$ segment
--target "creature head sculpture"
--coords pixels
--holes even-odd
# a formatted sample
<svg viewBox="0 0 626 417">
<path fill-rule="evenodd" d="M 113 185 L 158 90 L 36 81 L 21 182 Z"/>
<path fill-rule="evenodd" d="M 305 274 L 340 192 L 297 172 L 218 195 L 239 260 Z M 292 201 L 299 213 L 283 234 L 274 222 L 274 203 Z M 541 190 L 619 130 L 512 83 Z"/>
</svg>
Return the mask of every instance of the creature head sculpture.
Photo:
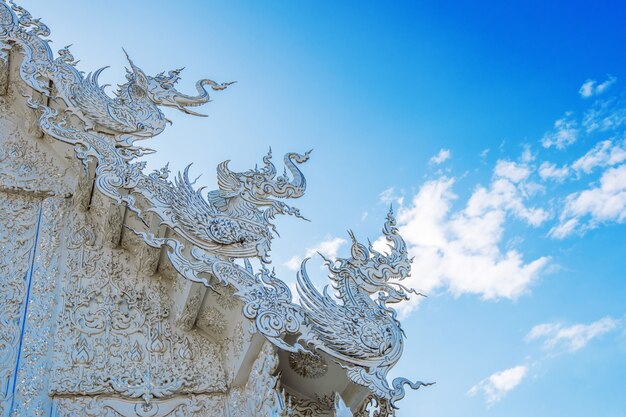
<svg viewBox="0 0 626 417">
<path fill-rule="evenodd" d="M 115 136 L 118 145 L 130 146 L 135 140 L 149 138 L 159 134 L 165 129 L 168 121 L 158 106 L 172 107 L 189 114 L 203 116 L 189 109 L 210 102 L 209 93 L 205 87 L 210 86 L 212 90 L 222 90 L 232 83 L 219 84 L 209 79 L 202 79 L 196 83 L 197 95 L 187 95 L 179 92 L 175 87 L 182 69 L 161 73 L 155 76 L 146 75 L 126 54 L 130 67 L 127 71 L 127 82 L 120 86 L 115 97 L 110 97 L 97 81 L 104 68 L 86 75 L 75 67 L 77 63 L 67 47 L 61 49 L 56 59 L 47 41 L 42 38 L 50 33 L 49 29 L 37 19 L 33 19 L 27 11 L 13 3 L 10 7 L 5 1 L 0 1 L 0 44 L 15 43 L 21 46 L 24 59 L 20 65 L 20 75 L 25 83 L 40 93 L 49 97 L 53 94 L 64 101 L 67 107 L 66 111 L 78 117 L 84 124 L 84 130 L 104 131 Z"/>
<path fill-rule="evenodd" d="M 241 172 L 234 172 L 229 169 L 227 160 L 223 162 L 217 167 L 218 189 L 208 192 L 205 199 L 202 189 L 196 190 L 188 175 L 188 168 L 175 179 L 173 184 L 166 181 L 166 170 L 154 173 L 149 177 L 152 184 L 145 189 L 155 190 L 165 187 L 167 191 L 156 193 L 152 198 L 161 200 L 151 211 L 157 212 L 164 222 L 196 245 L 211 253 L 233 258 L 257 257 L 264 263 L 270 263 L 269 254 L 275 226 L 271 221 L 279 214 L 287 214 L 302 218 L 298 209 L 289 206 L 279 199 L 302 197 L 307 186 L 303 175 L 296 165 L 308 160 L 310 154 L 286 153 L 285 158 L 286 171 L 278 177 L 271 159 L 271 151 L 263 159 L 264 163 L 263 167 Z"/>
<path fill-rule="evenodd" d="M 377 294 L 379 301 L 386 303 L 397 303 L 408 299 L 408 294 L 417 292 L 398 283 L 409 276 L 412 259 L 409 258 L 405 242 L 399 234 L 396 225 L 396 220 L 390 208 L 383 230 L 383 234 L 388 244 L 388 253 L 382 253 L 374 249 L 370 241 L 367 247 L 357 241 L 355 235 L 349 231 L 352 242 L 351 251 L 351 257 L 347 259 L 338 259 L 334 262 L 324 258 L 326 264 L 330 271 L 332 280 L 348 277 L 356 283 L 361 290 L 370 294 Z"/>
<path fill-rule="evenodd" d="M 309 158 L 311 150 L 304 154 L 288 153 L 284 156 L 285 170 L 282 175 L 277 176 L 277 170 L 271 160 L 272 155 L 271 149 L 263 159 L 264 167 L 237 173 L 230 170 L 228 166 L 229 161 L 225 161 L 218 166 L 218 175 L 219 197 L 226 200 L 224 206 L 227 212 L 240 214 L 253 208 L 268 207 L 263 213 L 263 218 L 267 221 L 273 218 L 278 214 L 288 214 L 301 217 L 299 210 L 289 206 L 276 199 L 297 198 L 303 196 L 306 189 L 306 180 L 297 165 L 306 162 Z M 260 214 L 256 209 L 249 214 Z M 287 170 L 291 173 L 292 178 L 290 180 Z"/>
<path fill-rule="evenodd" d="M 156 105 L 176 108 L 188 114 L 199 116 L 206 116 L 191 110 L 188 108 L 202 105 L 210 101 L 209 93 L 204 86 L 210 86 L 212 90 L 217 91 L 227 88 L 232 82 L 219 84 L 212 80 L 208 79 L 199 80 L 195 85 L 199 95 L 193 96 L 187 95 L 180 92 L 175 88 L 175 84 L 179 81 L 183 68 L 160 73 L 154 77 L 146 75 L 141 69 L 137 67 L 126 52 L 124 51 L 131 67 L 127 71 L 127 76 L 128 84 L 131 88 L 130 93 L 135 99 L 139 99 L 145 96 Z"/>
</svg>

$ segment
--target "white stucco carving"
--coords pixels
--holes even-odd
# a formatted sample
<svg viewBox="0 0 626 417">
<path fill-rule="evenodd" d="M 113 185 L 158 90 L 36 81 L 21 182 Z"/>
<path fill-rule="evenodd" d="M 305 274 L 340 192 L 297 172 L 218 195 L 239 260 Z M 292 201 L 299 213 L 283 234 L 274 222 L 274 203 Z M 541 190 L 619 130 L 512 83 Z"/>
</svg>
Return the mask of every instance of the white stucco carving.
<svg viewBox="0 0 626 417">
<path fill-rule="evenodd" d="M 382 230 L 391 247 L 386 255 L 358 242 L 353 234 L 350 258 L 325 261 L 338 297 L 319 292 L 310 281 L 304 263 L 298 276 L 299 304 L 294 302 L 289 287 L 267 267 L 275 231 L 273 220 L 279 214 L 303 217 L 283 200 L 303 197 L 307 184 L 301 169 L 311 152 L 284 154 L 284 174 L 279 174 L 270 149 L 260 167 L 235 173 L 226 161 L 218 166 L 218 189 L 205 194 L 195 188 L 186 170 L 171 177 L 168 167 L 147 174 L 139 157 L 152 151 L 138 144 L 162 132 L 167 125 L 162 106 L 197 115 L 191 108 L 209 102 L 209 91 L 225 90 L 231 83 L 217 83 L 208 79 L 197 81 L 195 97 L 175 90 L 181 69 L 149 76 L 128 57 L 127 80 L 112 98 L 97 83 L 102 69 L 86 75 L 76 68 L 76 61 L 67 47 L 53 53 L 46 38 L 50 29 L 19 6 L 0 0 L 0 337 L 0 417 L 39 416 L 342 416 L 391 416 L 403 395 L 405 383 L 416 389 L 426 384 L 398 378 L 389 383 L 386 375 L 402 356 L 403 334 L 391 305 L 405 300 L 413 291 L 399 284 L 410 272 L 410 260 L 391 211 Z M 260 271 L 252 269 L 252 257 L 261 262 Z M 292 360 L 280 360 L 285 351 Z"/>
</svg>

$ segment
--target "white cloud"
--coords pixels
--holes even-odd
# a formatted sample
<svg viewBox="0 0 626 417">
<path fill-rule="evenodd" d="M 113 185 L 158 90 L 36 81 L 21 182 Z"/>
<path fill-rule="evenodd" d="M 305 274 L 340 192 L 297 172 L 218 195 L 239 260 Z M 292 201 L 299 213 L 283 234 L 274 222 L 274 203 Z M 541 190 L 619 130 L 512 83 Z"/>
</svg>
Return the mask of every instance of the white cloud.
<svg viewBox="0 0 626 417">
<path fill-rule="evenodd" d="M 583 97 L 587 98 L 592 96 L 594 91 L 594 86 L 596 82 L 596 81 L 589 79 L 583 83 L 579 90 L 579 94 Z"/>
<path fill-rule="evenodd" d="M 523 365 L 518 365 L 518 366 L 495 373 L 481 381 L 472 387 L 468 392 L 471 397 L 481 393 L 483 394 L 488 405 L 492 405 L 499 401 L 520 384 L 526 376 L 528 372 L 528 368 Z"/>
<path fill-rule="evenodd" d="M 543 347 L 548 350 L 563 349 L 573 353 L 583 348 L 592 340 L 615 329 L 618 325 L 619 321 L 610 317 L 606 317 L 589 324 L 577 324 L 569 326 L 564 326 L 560 323 L 545 323 L 533 327 L 526 337 L 526 341 L 543 340 Z"/>
<path fill-rule="evenodd" d="M 580 224 L 579 220 L 575 218 L 570 218 L 572 219 L 563 220 L 557 225 L 552 228 L 549 232 L 549 236 L 557 239 L 561 239 L 572 234 L 576 231 Z"/>
<path fill-rule="evenodd" d="M 577 231 L 581 233 L 596 227 L 601 223 L 612 222 L 622 223 L 626 218 L 626 164 L 617 167 L 608 169 L 602 174 L 599 185 L 582 191 L 571 193 L 566 197 L 559 224 L 550 230 L 549 235 L 558 239 L 566 237 Z"/>
<path fill-rule="evenodd" d="M 597 84 L 597 81 L 589 79 L 584 83 L 579 90 L 580 95 L 585 98 L 591 97 L 595 95 L 599 95 L 603 93 L 618 80 L 613 76 L 609 76 L 603 83 Z"/>
<path fill-rule="evenodd" d="M 595 94 L 598 95 L 603 93 L 604 92 L 617 81 L 617 78 L 613 76 L 609 75 L 606 81 L 596 86 L 595 90 Z"/>
<path fill-rule="evenodd" d="M 558 167 L 553 163 L 547 162 L 543 162 L 540 166 L 538 170 L 539 176 L 544 180 L 553 180 L 558 182 L 562 182 L 569 175 L 570 171 L 569 166 Z"/>
<path fill-rule="evenodd" d="M 552 130 L 545 133 L 541 140 L 542 146 L 546 148 L 554 147 L 558 149 L 563 149 L 577 141 L 579 133 L 576 121 L 571 118 L 572 114 L 571 112 L 567 112 L 564 117 L 556 121 Z"/>
<path fill-rule="evenodd" d="M 529 168 L 524 164 L 517 163 L 512 161 L 498 160 L 494 172 L 496 176 L 508 179 L 513 182 L 517 183 L 526 179 L 527 179 L 531 172 Z"/>
<path fill-rule="evenodd" d="M 603 93 L 611 86 L 617 81 L 617 78 L 609 75 L 607 79 L 602 84 L 597 84 L 597 81 L 589 79 L 585 81 L 579 90 L 579 94 L 584 98 L 588 98 L 590 97 L 599 95 Z"/>
<path fill-rule="evenodd" d="M 315 246 L 307 249 L 305 256 L 301 257 L 297 255 L 293 257 L 283 264 L 286 267 L 291 270 L 296 271 L 300 269 L 300 266 L 303 259 L 311 257 L 315 255 L 319 252 L 328 258 L 332 259 L 336 258 L 339 250 L 346 242 L 346 239 L 336 237 L 334 238 L 329 238 L 320 242 Z"/>
<path fill-rule="evenodd" d="M 412 199 L 411 204 L 398 212 L 398 222 L 401 234 L 406 241 L 411 255 L 415 258 L 412 267 L 412 276 L 408 278 L 406 284 L 419 290 L 428 293 L 436 289 L 445 289 L 454 295 L 475 294 L 485 299 L 516 298 L 523 294 L 538 277 L 549 261 L 548 257 L 541 257 L 526 263 L 521 253 L 514 249 L 504 249 L 503 236 L 507 217 L 513 216 L 533 226 L 541 225 L 549 216 L 543 209 L 527 206 L 522 178 L 528 178 L 530 168 L 512 163 L 499 163 L 490 186 L 476 188 L 462 209 L 453 210 L 452 206 L 457 197 L 452 190 L 455 179 L 444 177 L 426 182 Z M 409 314 L 416 306 L 417 300 L 398 306 L 403 317 Z"/>
<path fill-rule="evenodd" d="M 578 171 L 581 171 L 588 174 L 596 167 L 603 167 L 616 165 L 626 160 L 626 140 L 623 140 L 616 144 L 610 140 L 606 140 L 598 143 L 589 151 L 583 156 L 577 160 L 572 164 L 572 168 Z"/>
<path fill-rule="evenodd" d="M 395 189 L 395 187 L 389 187 L 379 194 L 379 202 L 387 205 L 392 204 L 397 204 L 400 206 L 404 203 L 404 196 Z"/>
<path fill-rule="evenodd" d="M 429 164 L 439 165 L 449 159 L 450 159 L 451 155 L 451 151 L 449 149 L 445 149 L 441 148 L 438 154 L 434 156 L 430 159 Z"/>
</svg>

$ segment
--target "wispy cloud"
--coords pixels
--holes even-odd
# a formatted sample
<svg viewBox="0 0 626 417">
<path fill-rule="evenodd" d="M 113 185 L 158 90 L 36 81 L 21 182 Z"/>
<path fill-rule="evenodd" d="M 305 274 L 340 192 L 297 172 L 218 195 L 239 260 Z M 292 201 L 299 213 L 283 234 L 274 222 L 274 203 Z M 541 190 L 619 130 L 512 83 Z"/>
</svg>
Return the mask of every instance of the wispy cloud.
<svg viewBox="0 0 626 417">
<path fill-rule="evenodd" d="M 487 404 L 490 406 L 503 399 L 507 394 L 518 386 L 528 374 L 528 368 L 524 365 L 518 365 L 518 366 L 495 373 L 479 382 L 468 391 L 469 396 L 474 396 L 481 393 L 484 395 Z"/>
<path fill-rule="evenodd" d="M 563 349 L 569 352 L 575 352 L 586 346 L 590 341 L 607 333 L 617 328 L 619 321 L 610 317 L 606 317 L 589 324 L 577 324 L 566 326 L 557 322 L 540 324 L 533 327 L 526 337 L 526 341 L 542 340 L 544 348 L 548 350 L 558 350 Z"/>
<path fill-rule="evenodd" d="M 578 140 L 579 131 L 577 122 L 572 117 L 572 112 L 567 112 L 563 118 L 557 120 L 554 124 L 553 129 L 545 133 L 541 140 L 542 146 L 546 148 L 554 147 L 558 149 L 564 149 Z"/>
<path fill-rule="evenodd" d="M 392 204 L 396 204 L 400 206 L 404 203 L 404 197 L 401 192 L 397 191 L 395 187 L 389 187 L 379 194 L 379 202 L 387 205 Z"/>
<path fill-rule="evenodd" d="M 561 239 L 577 232 L 581 233 L 594 228 L 603 223 L 611 222 L 622 223 L 626 218 L 626 164 L 613 168 L 608 169 L 601 175 L 599 186 L 593 186 L 585 190 L 572 193 L 567 196 L 560 217 L 560 222 L 550 230 L 549 235 L 554 238 Z"/>
<path fill-rule="evenodd" d="M 570 174 L 570 169 L 568 166 L 558 167 L 554 163 L 548 162 L 543 162 L 540 166 L 538 170 L 539 176 L 544 180 L 552 180 L 557 182 L 561 182 L 565 180 Z"/>
<path fill-rule="evenodd" d="M 331 237 L 320 242 L 316 245 L 307 249 L 305 254 L 303 257 L 296 255 L 291 258 L 286 262 L 283 265 L 289 269 L 295 271 L 299 270 L 301 264 L 303 259 L 311 257 L 317 254 L 318 252 L 331 259 L 336 258 L 339 250 L 347 241 L 345 239 L 337 237 Z"/>
<path fill-rule="evenodd" d="M 496 165 L 494 172 L 496 176 L 507 179 L 514 183 L 518 183 L 528 178 L 531 172 L 529 167 L 522 163 L 518 163 L 511 161 L 503 160 L 499 160 Z"/>
<path fill-rule="evenodd" d="M 604 132 L 622 127 L 626 124 L 626 104 L 622 98 L 611 97 L 606 99 L 596 100 L 590 108 L 586 111 L 582 120 L 582 125 L 586 133 Z"/>
<path fill-rule="evenodd" d="M 429 160 L 429 164 L 434 165 L 438 165 L 442 163 L 451 158 L 451 151 L 448 149 L 443 149 L 442 147 L 438 153 Z"/>
<path fill-rule="evenodd" d="M 603 83 L 598 84 L 596 80 L 589 79 L 585 81 L 579 90 L 579 94 L 584 98 L 588 98 L 602 94 L 616 82 L 617 78 L 609 75 L 607 79 Z"/>
<path fill-rule="evenodd" d="M 584 155 L 575 161 L 572 165 L 573 169 L 589 174 L 595 167 L 602 167 L 613 166 L 626 160 L 626 140 L 622 140 L 614 142 L 613 140 L 605 140 L 598 143 Z"/>
</svg>

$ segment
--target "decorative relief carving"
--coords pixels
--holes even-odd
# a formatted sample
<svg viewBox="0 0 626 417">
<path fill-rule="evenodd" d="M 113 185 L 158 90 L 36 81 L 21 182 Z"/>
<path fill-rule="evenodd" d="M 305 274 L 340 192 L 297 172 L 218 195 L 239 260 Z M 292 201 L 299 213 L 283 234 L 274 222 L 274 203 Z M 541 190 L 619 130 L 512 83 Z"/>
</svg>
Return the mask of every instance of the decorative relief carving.
<svg viewBox="0 0 626 417">
<path fill-rule="evenodd" d="M 334 417 L 331 408 L 328 404 L 321 404 L 318 402 L 305 399 L 301 399 L 291 395 L 287 395 L 286 398 L 287 407 L 289 411 L 289 417 Z"/>
<path fill-rule="evenodd" d="M 247 322 L 248 321 L 239 320 L 233 327 L 230 334 L 224 340 L 222 344 L 223 348 L 224 358 L 232 363 L 237 363 L 242 356 L 242 354 L 250 345 L 254 332 L 254 326 Z M 228 377 L 229 385 L 235 379 L 235 367 L 231 366 L 229 370 Z"/>
<path fill-rule="evenodd" d="M 189 107 L 210 101 L 205 85 L 219 91 L 229 85 L 201 79 L 197 84 L 198 96 L 183 95 L 174 88 L 181 70 L 148 76 L 129 59 L 127 81 L 112 98 L 97 84 L 102 69 L 86 76 L 75 68 L 76 62 L 67 47 L 55 59 L 46 39 L 50 29 L 19 6 L 0 0 L 0 49 L 9 44 L 22 54 L 19 77 L 28 87 L 26 103 L 40 115 L 37 126 L 50 137 L 70 146 L 89 173 L 95 165 L 94 212 L 76 217 L 66 241 L 67 258 L 63 272 L 62 310 L 58 317 L 51 393 L 61 395 L 113 395 L 142 400 L 146 411 L 158 399 L 226 390 L 226 383 L 217 346 L 201 343 L 191 328 L 196 317 L 189 312 L 172 318 L 166 283 L 147 277 L 124 250 L 114 249 L 119 241 L 124 208 L 110 206 L 101 196 L 123 205 L 147 226 L 135 233 L 154 249 L 164 248 L 172 265 L 182 277 L 209 287 L 219 284 L 232 289 L 243 304 L 243 315 L 254 322 L 254 327 L 274 345 L 289 352 L 323 352 L 344 368 L 352 382 L 368 387 L 375 396 L 393 405 L 404 396 L 405 383 L 416 389 L 425 384 L 397 377 L 390 385 L 386 375 L 402 355 L 402 332 L 391 304 L 405 300 L 411 291 L 396 282 L 408 276 L 410 264 L 403 239 L 399 236 L 391 212 L 383 230 L 391 246 L 388 254 L 380 253 L 353 240 L 351 258 L 326 261 L 339 298 L 317 292 L 307 275 L 304 262 L 297 281 L 302 305 L 294 304 L 288 286 L 264 266 L 255 274 L 247 258 L 255 257 L 267 264 L 274 231 L 273 218 L 279 214 L 301 216 L 298 210 L 283 203 L 281 199 L 302 197 L 307 184 L 298 166 L 309 159 L 309 154 L 288 153 L 284 156 L 285 172 L 278 176 L 269 152 L 261 167 L 241 172 L 230 171 L 227 160 L 218 166 L 218 189 L 205 194 L 194 188 L 186 170 L 170 181 L 168 167 L 145 175 L 145 163 L 137 160 L 152 150 L 133 145 L 138 140 L 155 136 L 164 130 L 166 119 L 158 106 L 169 106 L 194 115 Z M 280 415 L 284 410 L 273 373 L 276 355 L 267 351 L 245 387 L 258 401 L 251 405 L 249 396 L 240 403 L 249 415 Z M 236 357 L 249 335 L 239 322 L 231 337 L 237 344 L 231 351 Z M 147 219 L 154 214 L 172 233 L 156 236 Z M 243 268 L 233 258 L 245 258 Z M 174 321 L 189 331 L 178 330 Z M 52 107 L 48 98 L 56 98 Z"/>
<path fill-rule="evenodd" d="M 168 417 L 226 417 L 222 412 L 224 408 L 224 397 L 217 395 L 193 395 L 178 397 L 164 401 L 154 401 L 150 403 L 126 401 L 122 399 L 109 397 L 89 397 L 61 398 L 56 399 L 57 412 L 56 417 Z"/>
<path fill-rule="evenodd" d="M 237 297 L 234 294 L 234 289 L 231 287 L 221 287 L 219 291 L 215 298 L 216 302 L 223 310 L 227 311 L 231 311 L 236 309 L 240 304 Z"/>
<path fill-rule="evenodd" d="M 395 417 L 395 409 L 391 406 L 389 402 L 383 399 L 377 397 L 373 395 L 369 395 L 363 403 L 360 409 L 355 413 L 354 417 Z"/>
<path fill-rule="evenodd" d="M 156 249 L 146 245 L 143 241 L 132 232 L 128 230 L 122 230 L 121 246 L 130 253 L 132 254 L 140 273 L 147 276 L 151 276 L 155 274 L 157 270 L 161 253 L 160 249 Z"/>
<path fill-rule="evenodd" d="M 48 392 L 50 385 L 51 362 L 50 353 L 53 344 L 57 307 L 56 303 L 63 261 L 61 253 L 62 233 L 67 224 L 69 201 L 60 197 L 46 198 L 41 204 L 41 213 L 39 217 L 38 238 L 33 262 L 28 304 L 28 313 L 23 328 L 23 340 L 17 382 L 15 389 L 15 402 L 12 416 L 41 416 L 48 415 L 51 402 Z"/>
<path fill-rule="evenodd" d="M 0 96 L 3 96 L 7 94 L 8 87 L 9 83 L 9 54 L 10 46 L 4 42 L 0 42 Z"/>
<path fill-rule="evenodd" d="M 388 305 L 406 300 L 409 293 L 416 293 L 398 283 L 409 275 L 410 265 L 405 243 L 398 233 L 393 214 L 390 210 L 382 232 L 389 243 L 389 253 L 383 254 L 358 242 L 352 234 L 351 257 L 334 261 L 325 259 L 333 284 L 339 295 L 339 303 L 327 293 L 320 294 L 307 275 L 304 261 L 298 276 L 298 287 L 302 305 L 294 305 L 289 287 L 265 267 L 255 274 L 249 261 L 244 260 L 245 268 L 193 248 L 187 253 L 180 241 L 170 238 L 157 238 L 147 233 L 137 232 L 149 245 L 156 247 L 166 246 L 168 257 L 176 269 L 187 279 L 209 285 L 206 276 L 212 276 L 221 284 L 233 286 L 244 303 L 243 314 L 255 322 L 256 327 L 267 339 L 280 348 L 291 352 L 319 350 L 333 358 L 347 371 L 347 375 L 353 382 L 368 387 L 375 395 L 390 401 L 391 405 L 403 397 L 405 383 L 416 389 L 429 384 L 418 381 L 414 383 L 404 378 L 395 378 L 390 386 L 387 380 L 387 374 L 401 356 L 403 347 L 402 332 L 394 310 Z M 298 342 L 285 343 L 284 335 L 298 335 Z"/>
<path fill-rule="evenodd" d="M 179 311 L 175 321 L 177 326 L 182 330 L 188 331 L 192 329 L 196 322 L 198 315 L 205 293 L 206 288 L 198 288 L 197 284 L 192 284 L 190 290 L 189 288 L 190 294 L 187 299 L 183 304 L 181 310 Z"/>
<path fill-rule="evenodd" d="M 52 392 L 58 395 L 88 395 L 117 393 L 126 398 L 141 398 L 148 405 L 156 398 L 168 398 L 176 394 L 194 394 L 225 391 L 225 380 L 220 358 L 219 348 L 194 333 L 183 333 L 170 326 L 170 311 L 166 289 L 161 282 L 140 275 L 128 252 L 102 247 L 102 237 L 98 236 L 88 218 L 76 218 L 67 245 L 67 279 L 63 292 L 63 310 L 60 315 L 55 350 L 55 363 Z M 68 347 L 72 353 L 67 355 Z"/>
<path fill-rule="evenodd" d="M 39 213 L 39 204 L 35 200 L 25 197 L 7 194 L 0 191 L 0 255 L 3 261 L 0 265 L 0 417 L 9 415 L 13 401 L 14 382 L 16 378 L 15 369 L 21 342 L 20 338 L 29 281 Z"/>
<path fill-rule="evenodd" d="M 283 394 L 278 391 L 278 377 L 274 375 L 278 364 L 278 357 L 273 346 L 269 343 L 265 343 L 258 357 L 253 364 L 248 381 L 243 389 L 236 389 L 232 390 L 229 399 L 230 417 L 268 416 L 277 417 L 288 417 L 289 415 L 285 403 Z"/>
<path fill-rule="evenodd" d="M 318 378 L 326 374 L 328 367 L 327 363 L 321 356 L 305 352 L 292 352 L 289 356 L 289 366 L 299 375 L 306 378 Z"/>
<path fill-rule="evenodd" d="M 109 247 L 114 248 L 118 246 L 120 242 L 123 225 L 123 215 L 125 206 L 116 204 L 107 197 L 94 190 L 91 200 L 90 209 L 93 212 L 92 217 L 94 221 L 97 232 L 101 237 L 104 244 Z"/>
<path fill-rule="evenodd" d="M 225 316 L 217 309 L 209 305 L 202 308 L 198 317 L 196 323 L 199 327 L 205 329 L 211 333 L 215 335 L 224 335 L 227 330 L 227 325 Z"/>
<path fill-rule="evenodd" d="M 9 191 L 13 191 L 33 193 L 41 196 L 58 195 L 67 195 L 71 189 L 65 174 L 67 169 L 54 160 L 46 151 L 40 150 L 40 146 L 25 138 L 17 127 L 7 120 L 3 120 L 0 131 L 0 188 Z"/>
</svg>

